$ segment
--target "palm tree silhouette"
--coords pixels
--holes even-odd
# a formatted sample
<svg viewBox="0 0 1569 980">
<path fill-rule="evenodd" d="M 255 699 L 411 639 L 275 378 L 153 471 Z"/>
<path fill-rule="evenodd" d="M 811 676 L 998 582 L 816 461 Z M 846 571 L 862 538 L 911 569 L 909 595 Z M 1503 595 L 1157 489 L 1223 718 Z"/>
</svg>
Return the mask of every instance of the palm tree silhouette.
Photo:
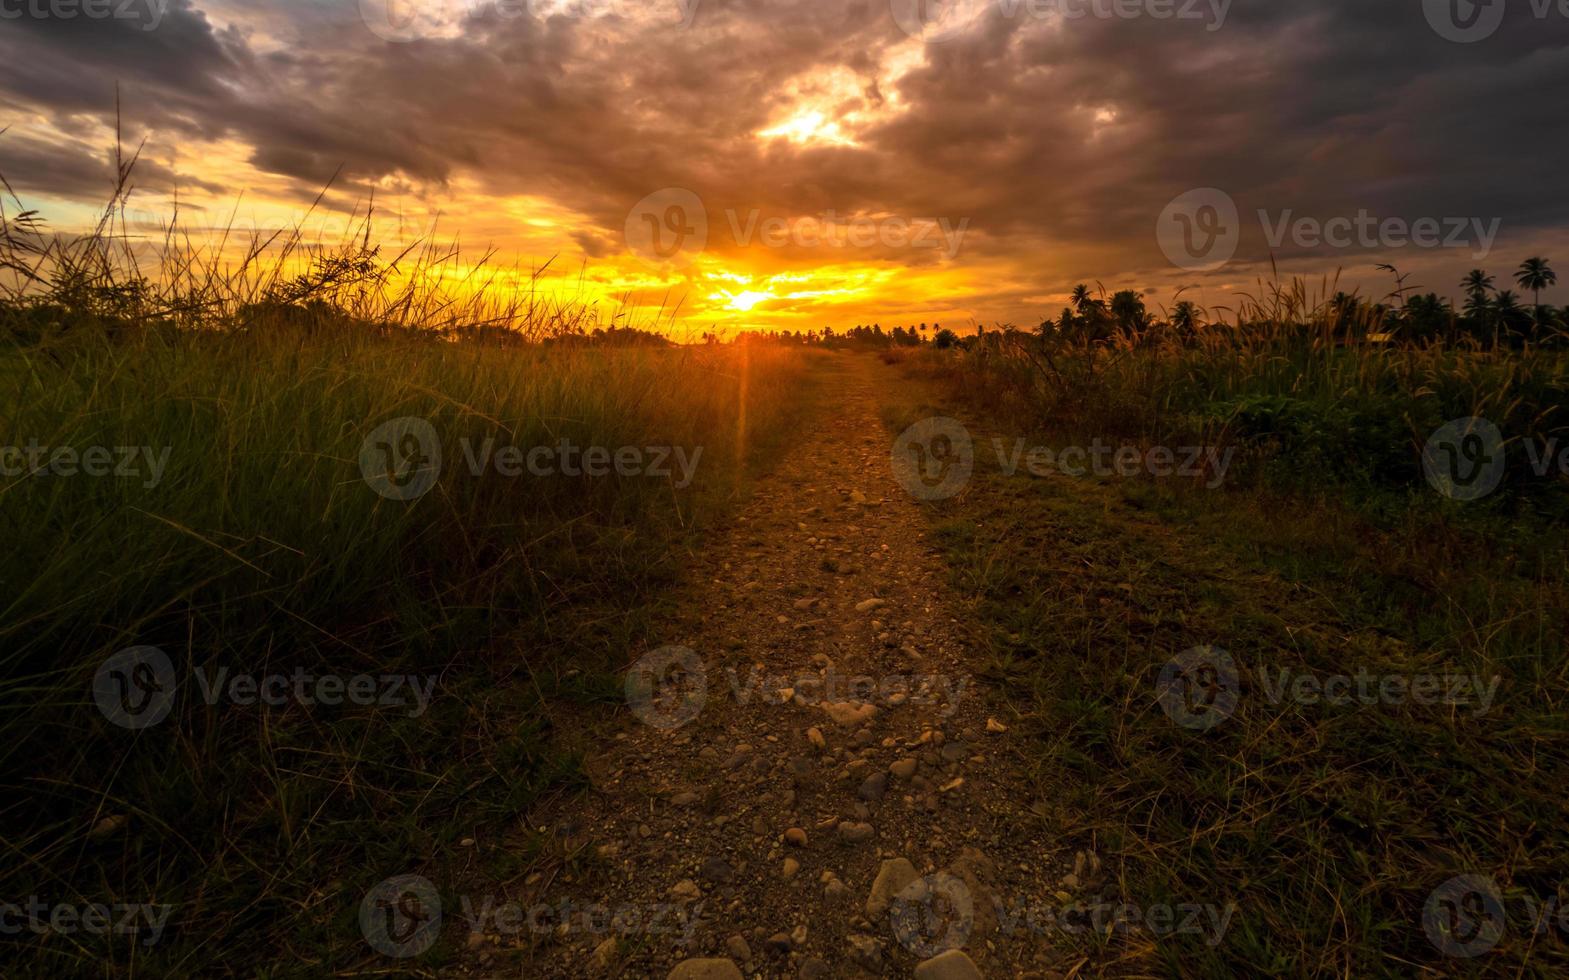
<svg viewBox="0 0 1569 980">
<path fill-rule="evenodd" d="M 1540 290 L 1556 284 L 1556 275 L 1550 268 L 1546 259 L 1539 257 L 1532 257 L 1523 262 L 1516 274 L 1516 282 L 1523 289 L 1527 289 L 1533 292 L 1534 319 L 1540 321 Z"/>
<path fill-rule="evenodd" d="M 1484 295 L 1493 288 L 1494 277 L 1486 274 L 1482 269 L 1474 269 L 1465 276 L 1459 285 L 1470 295 Z"/>
<path fill-rule="evenodd" d="M 1075 286 L 1071 294 L 1071 301 L 1074 307 L 1079 313 L 1083 314 L 1087 306 L 1093 302 L 1090 290 L 1087 285 L 1081 283 Z"/>
</svg>

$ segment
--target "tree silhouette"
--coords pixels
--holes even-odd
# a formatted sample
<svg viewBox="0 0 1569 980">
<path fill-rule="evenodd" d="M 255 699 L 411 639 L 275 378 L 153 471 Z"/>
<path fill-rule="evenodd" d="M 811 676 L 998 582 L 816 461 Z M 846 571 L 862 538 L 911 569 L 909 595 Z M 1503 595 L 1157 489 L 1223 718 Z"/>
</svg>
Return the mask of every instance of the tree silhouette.
<svg viewBox="0 0 1569 980">
<path fill-rule="evenodd" d="M 1539 257 L 1531 257 L 1522 263 L 1516 275 L 1516 282 L 1521 288 L 1532 291 L 1535 311 L 1533 317 L 1536 322 L 1540 323 L 1540 290 L 1556 284 L 1556 275 L 1550 268 L 1546 259 Z"/>
<path fill-rule="evenodd" d="M 1494 277 L 1486 274 L 1482 269 L 1474 269 L 1466 275 L 1460 284 L 1469 296 L 1484 295 L 1494 287 Z"/>
</svg>

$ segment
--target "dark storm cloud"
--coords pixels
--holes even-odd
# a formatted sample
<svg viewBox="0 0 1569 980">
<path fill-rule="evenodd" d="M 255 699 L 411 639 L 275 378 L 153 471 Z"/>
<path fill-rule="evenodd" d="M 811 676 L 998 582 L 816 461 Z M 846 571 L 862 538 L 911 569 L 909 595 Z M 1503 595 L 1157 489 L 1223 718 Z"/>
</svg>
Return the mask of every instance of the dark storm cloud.
<svg viewBox="0 0 1569 980">
<path fill-rule="evenodd" d="M 19 195 L 36 192 L 100 204 L 109 201 L 117 180 L 113 151 L 82 140 L 57 141 L 40 139 L 19 130 L 13 129 L 0 135 L 0 174 Z M 138 158 L 133 173 L 133 187 L 159 191 L 196 187 L 215 193 L 223 193 L 225 188 L 215 183 L 177 172 L 156 160 Z M 135 153 L 136 147 L 125 147 L 124 152 L 127 160 Z"/>
<path fill-rule="evenodd" d="M 68 124 L 74 114 L 110 115 L 117 81 L 136 125 L 245 142 L 258 168 L 295 178 L 311 193 L 341 165 L 349 182 L 393 176 L 437 186 L 463 175 L 496 194 L 540 194 L 586 215 L 598 226 L 576 238 L 593 255 L 617 240 L 630 205 L 665 185 L 696 189 L 718 225 L 726 209 L 798 216 L 826 209 L 970 219 L 965 255 L 1012 257 L 1026 265 L 1038 253 L 1078 275 L 1074 255 L 1118 256 L 1123 268 L 1162 268 L 1152 228 L 1164 204 L 1191 187 L 1216 186 L 1233 196 L 1245 218 L 1241 256 L 1258 261 L 1268 253 L 1254 212 L 1326 218 L 1365 210 L 1377 216 L 1499 218 L 1507 235 L 1562 229 L 1569 217 L 1558 174 L 1569 140 L 1569 17 L 1536 17 L 1528 0 L 1511 0 L 1504 25 L 1479 43 L 1454 44 L 1429 26 L 1422 4 L 1334 0 L 1235 0 L 1219 24 L 1139 17 L 1032 18 L 1020 5 L 998 3 L 958 38 L 928 45 L 909 73 L 889 79 L 881 66 L 908 41 L 885 1 L 700 0 L 690 29 L 681 29 L 678 3 L 601 5 L 609 16 L 533 16 L 527 5 L 471 6 L 455 30 L 403 44 L 367 29 L 356 5 L 268 9 L 258 35 L 220 27 L 235 11 L 215 8 L 212 17 L 180 0 L 155 32 L 109 21 L 17 21 L 0 24 L 0 93 Z M 788 86 L 808 85 L 831 71 L 850 72 L 856 84 L 830 108 L 867 113 L 853 146 L 797 145 L 752 135 L 789 112 Z M 76 196 L 90 191 L 82 170 L 58 161 L 28 175 L 29 185 Z"/>
</svg>

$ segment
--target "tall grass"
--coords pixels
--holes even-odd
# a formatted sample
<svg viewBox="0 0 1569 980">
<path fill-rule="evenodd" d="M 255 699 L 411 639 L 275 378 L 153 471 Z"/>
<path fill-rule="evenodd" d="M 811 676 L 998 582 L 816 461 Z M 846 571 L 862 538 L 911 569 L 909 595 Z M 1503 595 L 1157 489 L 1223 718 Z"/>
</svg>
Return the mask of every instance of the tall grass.
<svg viewBox="0 0 1569 980">
<path fill-rule="evenodd" d="M 1332 330 L 1312 304 L 1256 305 L 1191 339 L 1084 345 L 1005 333 L 956 353 L 928 352 L 908 363 L 951 384 L 952 397 L 978 408 L 976 477 L 963 497 L 940 508 L 940 537 L 955 562 L 957 587 L 976 600 L 997 675 L 1016 699 L 1027 764 L 1052 791 L 1037 809 L 1064 845 L 1097 849 L 1114 869 L 1105 901 L 1235 904 L 1235 919 L 1220 940 L 1139 933 L 1080 938 L 1096 972 L 1132 976 L 1560 976 L 1569 966 L 1569 944 L 1558 926 L 1533 923 L 1531 901 L 1562 907 L 1569 881 L 1569 815 L 1561 788 L 1569 774 L 1563 691 L 1569 676 L 1564 478 L 1530 472 L 1521 441 L 1563 439 L 1567 372 L 1561 353 L 1438 345 L 1390 349 Z M 984 449 L 993 433 L 1075 445 L 1097 436 L 1114 444 L 1238 446 L 1246 459 L 1216 491 L 1175 480 L 1039 480 L 1000 473 Z M 1393 703 L 1335 705 L 1271 700 L 1264 677 L 1463 674 L 1499 684 L 1491 707 Z M 1433 427 L 1468 414 L 1491 418 L 1511 442 L 1503 489 L 1484 501 L 1450 502 L 1425 483 L 1419 453 Z M 1239 667 L 1237 710 L 1210 732 L 1183 730 L 1156 705 L 1157 677 L 1172 657 L 1199 645 L 1225 648 Z M 1472 960 L 1443 955 L 1422 928 L 1432 890 L 1456 875 L 1481 875 L 1504 896 L 1508 924 L 1496 945 Z M 1300 284 L 1268 295 L 1302 296 Z"/>
<path fill-rule="evenodd" d="M 1376 490 L 1422 485 L 1421 449 L 1433 431 L 1451 419 L 1474 416 L 1489 419 L 1503 432 L 1510 469 L 1494 505 L 1509 506 L 1525 498 L 1532 506 L 1559 508 L 1563 495 L 1531 470 L 1527 442 L 1537 451 L 1569 443 L 1569 358 L 1560 350 L 1494 345 L 1485 349 L 1471 342 L 1389 346 L 1368 341 L 1372 322 L 1345 322 L 1330 300 L 1317 298 L 1307 283 L 1261 285 L 1259 297 L 1238 303 L 1231 322 L 1217 322 L 1184 339 L 1169 332 L 1148 336 L 1120 335 L 1103 345 L 1009 331 L 996 332 L 952 357 L 929 351 L 926 362 L 937 375 L 966 378 L 991 411 L 1017 427 L 1045 429 L 1070 438 L 1115 437 L 1151 444 L 1235 447 L 1244 475 L 1250 472 L 1279 487 L 1330 484 Z"/>
<path fill-rule="evenodd" d="M 614 700 L 617 672 L 636 652 L 667 585 L 679 580 L 684 542 L 743 493 L 749 467 L 788 437 L 805 366 L 789 350 L 744 348 L 606 347 L 571 341 L 604 319 L 592 307 L 492 284 L 456 251 L 421 246 L 384 257 L 370 238 L 369 208 L 354 236 L 328 249 L 310 248 L 301 229 L 256 238 L 243 249 L 192 245 L 171 229 L 153 275 L 121 226 L 122 195 L 93 235 L 54 236 L 18 204 L 0 217 L 0 272 L 10 276 L 0 307 L 0 447 L 137 449 L 168 458 L 159 478 L 140 460 L 135 475 L 57 475 L 46 461 L 0 479 L 0 881 L 2 899 L 173 905 L 163 938 L 24 935 L 0 952 L 6 975 L 315 975 L 373 964 L 354 919 L 368 884 L 447 860 L 459 838 L 508 826 L 543 790 L 575 780 L 576 763 L 551 744 L 552 702 Z M 435 682 L 430 712 L 413 718 L 412 706 L 206 703 L 197 680 L 223 669 L 254 674 L 412 675 Z M 468 462 L 488 439 L 496 446 L 678 447 L 698 457 L 694 480 L 644 474 L 512 476 Z M 91 697 L 97 670 L 115 650 L 155 645 L 173 660 L 178 687 L 170 717 L 138 732 L 111 725 Z M 378 424 L 410 416 L 430 423 L 443 458 L 433 489 L 409 501 L 374 492 L 361 469 L 361 449 Z"/>
</svg>

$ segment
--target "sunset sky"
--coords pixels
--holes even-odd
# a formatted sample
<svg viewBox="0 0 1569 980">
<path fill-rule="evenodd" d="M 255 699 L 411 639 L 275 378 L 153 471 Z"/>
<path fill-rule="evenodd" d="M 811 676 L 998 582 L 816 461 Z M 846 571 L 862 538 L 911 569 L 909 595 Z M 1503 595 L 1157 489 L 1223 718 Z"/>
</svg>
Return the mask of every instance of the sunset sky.
<svg viewBox="0 0 1569 980">
<path fill-rule="evenodd" d="M 1184 285 L 1201 304 L 1218 308 L 1268 274 L 1272 252 L 1284 274 L 1330 276 L 1377 299 L 1392 285 L 1379 261 L 1412 273 L 1409 284 L 1455 296 L 1463 272 L 1479 265 L 1505 281 L 1529 254 L 1569 263 L 1569 201 L 1562 189 L 1569 121 L 1569 17 L 1555 5 L 1499 0 L 1502 22 L 1472 27 L 1470 0 L 931 0 L 366 0 L 246 4 L 212 0 L 88 0 L 124 16 L 86 16 L 73 0 L 0 0 L 0 174 L 59 231 L 84 226 L 109 193 L 117 84 L 127 144 L 144 142 L 132 212 L 150 233 L 175 200 L 195 235 L 228 223 L 267 229 L 292 223 L 342 168 L 312 227 L 330 239 L 375 190 L 378 236 L 391 243 L 434 232 L 535 266 L 554 257 L 552 284 L 596 298 L 608 312 L 679 302 L 687 328 L 844 328 L 858 323 L 1033 324 L 1060 311 L 1074 282 L 1142 290 L 1156 311 Z M 1195 224 L 1193 234 L 1240 233 L 1229 261 L 1174 263 L 1166 231 Z M 1438 245 L 1356 230 L 1358 215 L 1436 228 Z M 1290 230 L 1306 217 L 1331 234 Z"/>
</svg>

